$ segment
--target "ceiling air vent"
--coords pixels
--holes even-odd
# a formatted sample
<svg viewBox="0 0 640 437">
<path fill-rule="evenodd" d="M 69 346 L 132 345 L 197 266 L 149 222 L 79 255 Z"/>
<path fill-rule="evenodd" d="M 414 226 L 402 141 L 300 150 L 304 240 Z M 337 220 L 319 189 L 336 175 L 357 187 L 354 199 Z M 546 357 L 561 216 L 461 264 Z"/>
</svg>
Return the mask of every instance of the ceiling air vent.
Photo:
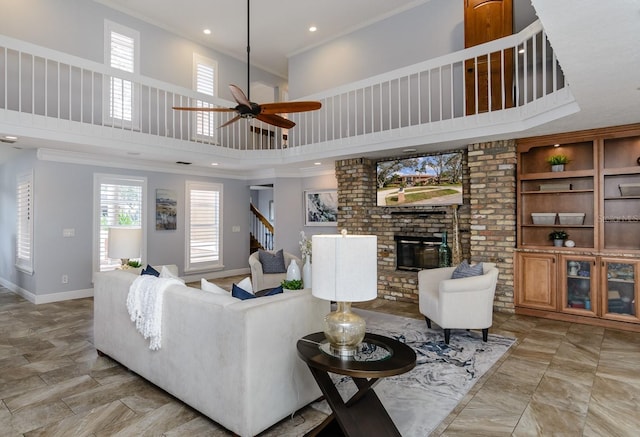
<svg viewBox="0 0 640 437">
<path fill-rule="evenodd" d="M 190 165 L 193 163 L 189 162 L 181 161 L 176 161 L 176 164 L 183 165 Z"/>
</svg>

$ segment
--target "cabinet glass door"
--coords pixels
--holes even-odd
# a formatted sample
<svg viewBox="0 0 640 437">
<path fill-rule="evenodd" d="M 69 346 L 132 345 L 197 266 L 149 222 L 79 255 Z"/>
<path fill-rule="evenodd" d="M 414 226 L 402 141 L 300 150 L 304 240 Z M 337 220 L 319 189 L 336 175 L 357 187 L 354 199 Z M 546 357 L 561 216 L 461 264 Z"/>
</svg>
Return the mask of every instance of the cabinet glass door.
<svg viewBox="0 0 640 437">
<path fill-rule="evenodd" d="M 566 255 L 562 257 L 563 276 L 565 282 L 563 285 L 563 309 L 567 312 L 576 312 L 581 313 L 588 312 L 595 316 L 597 303 L 594 299 L 595 282 L 594 281 L 596 273 L 594 268 L 596 260 L 592 257 L 583 257 Z"/>
<path fill-rule="evenodd" d="M 625 262 L 621 260 L 604 260 L 605 285 L 604 290 L 605 315 L 611 318 L 627 318 L 631 317 L 636 318 L 636 303 L 637 293 L 636 288 L 637 268 L 637 264 L 633 262 Z"/>
</svg>

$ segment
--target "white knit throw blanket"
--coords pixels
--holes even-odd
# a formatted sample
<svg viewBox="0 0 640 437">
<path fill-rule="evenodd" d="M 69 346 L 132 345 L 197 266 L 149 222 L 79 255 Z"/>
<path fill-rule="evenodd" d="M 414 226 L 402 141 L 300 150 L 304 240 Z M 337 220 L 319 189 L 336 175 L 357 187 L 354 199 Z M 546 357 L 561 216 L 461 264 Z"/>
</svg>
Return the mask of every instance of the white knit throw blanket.
<svg viewBox="0 0 640 437">
<path fill-rule="evenodd" d="M 162 317 L 163 297 L 165 289 L 174 284 L 184 285 L 181 281 L 169 278 L 160 278 L 150 275 L 141 275 L 135 279 L 131 285 L 127 299 L 127 308 L 132 322 L 135 322 L 137 330 L 142 334 L 145 339 L 150 339 L 149 349 L 153 350 L 158 350 L 161 346 L 161 333 Z"/>
</svg>

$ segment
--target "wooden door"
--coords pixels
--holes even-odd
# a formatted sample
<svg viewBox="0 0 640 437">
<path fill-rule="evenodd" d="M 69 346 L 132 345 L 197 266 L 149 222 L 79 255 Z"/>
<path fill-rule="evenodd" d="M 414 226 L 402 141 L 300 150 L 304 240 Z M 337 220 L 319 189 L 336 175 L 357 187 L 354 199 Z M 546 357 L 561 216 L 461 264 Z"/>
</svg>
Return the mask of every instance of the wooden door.
<svg viewBox="0 0 640 437">
<path fill-rule="evenodd" d="M 499 110 L 513 106 L 513 49 L 497 52 L 465 61 L 465 75 L 466 111 L 467 115 L 483 112 L 487 112 L 489 107 L 493 110 Z M 512 0 L 464 0 L 464 20 L 465 48 L 470 47 L 513 34 Z M 476 93 L 477 95 L 477 109 L 476 106 Z"/>
<path fill-rule="evenodd" d="M 517 306 L 546 310 L 557 310 L 556 255 L 547 253 L 516 253 L 516 287 L 515 294 Z"/>
</svg>

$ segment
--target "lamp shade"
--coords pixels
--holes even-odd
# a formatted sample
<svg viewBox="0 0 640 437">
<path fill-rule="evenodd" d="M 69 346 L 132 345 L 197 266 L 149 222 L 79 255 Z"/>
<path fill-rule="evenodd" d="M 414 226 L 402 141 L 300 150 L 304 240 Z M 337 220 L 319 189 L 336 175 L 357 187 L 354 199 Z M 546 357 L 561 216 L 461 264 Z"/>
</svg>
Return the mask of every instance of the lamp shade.
<svg viewBox="0 0 640 437">
<path fill-rule="evenodd" d="M 312 294 L 320 299 L 345 302 L 357 302 L 371 300 L 377 298 L 377 237 L 369 235 L 313 235 L 312 240 L 312 273 L 313 281 Z"/>
<path fill-rule="evenodd" d="M 120 227 L 111 227 L 108 231 L 108 244 L 107 251 L 109 258 L 116 259 L 122 259 L 139 258 L 141 254 L 142 228 Z"/>
</svg>

